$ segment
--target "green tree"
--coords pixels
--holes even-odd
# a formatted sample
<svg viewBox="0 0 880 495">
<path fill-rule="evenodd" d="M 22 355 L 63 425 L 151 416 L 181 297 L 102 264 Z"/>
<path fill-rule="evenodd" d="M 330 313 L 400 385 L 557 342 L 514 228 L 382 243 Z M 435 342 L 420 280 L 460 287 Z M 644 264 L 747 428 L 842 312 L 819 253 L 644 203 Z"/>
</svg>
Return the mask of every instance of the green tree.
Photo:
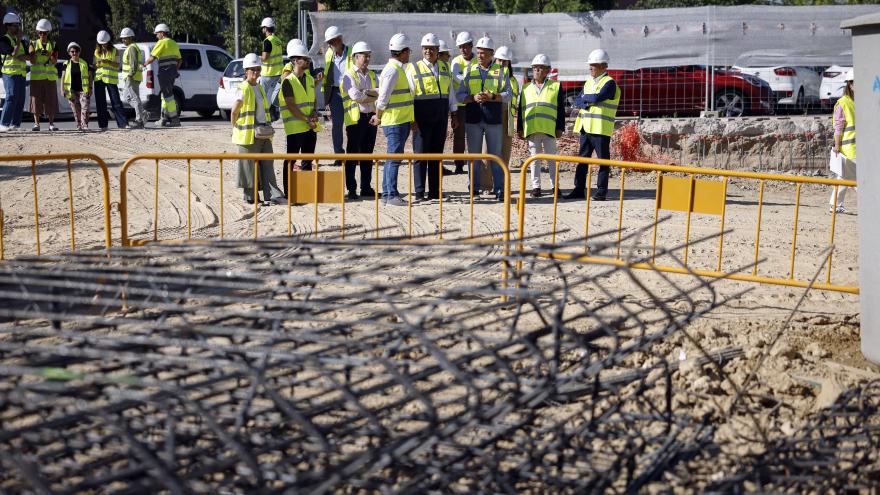
<svg viewBox="0 0 880 495">
<path fill-rule="evenodd" d="M 59 25 L 60 14 L 58 10 L 61 0 L 9 0 L 4 3 L 8 11 L 18 12 L 22 19 L 22 26 L 26 34 L 31 35 L 33 34 L 38 20 L 42 18 L 50 20 L 56 29 Z"/>
<path fill-rule="evenodd" d="M 249 52 L 260 54 L 264 37 L 261 32 L 260 24 L 263 18 L 272 17 L 276 24 L 275 34 L 281 39 L 285 46 L 290 39 L 298 37 L 297 14 L 297 0 L 240 0 L 240 24 L 241 56 Z M 234 2 L 228 1 L 226 5 L 225 16 L 227 20 L 223 34 L 226 50 L 233 54 L 235 47 L 234 32 Z"/>
<path fill-rule="evenodd" d="M 493 4 L 496 12 L 509 14 L 518 13 L 540 13 L 563 12 L 586 12 L 598 7 L 588 0 L 493 0 Z"/>
<path fill-rule="evenodd" d="M 191 1 L 169 0 L 154 0 L 153 5 L 153 12 L 146 16 L 147 26 L 151 32 L 152 27 L 160 23 L 166 23 L 172 31 L 172 36 L 176 41 L 206 42 L 216 34 L 223 21 L 222 14 L 225 10 L 226 4 L 233 3 L 226 0 L 205 0 Z"/>
<path fill-rule="evenodd" d="M 324 4 L 329 10 L 338 11 L 390 12 L 420 12 L 443 13 L 457 13 L 484 12 L 486 3 L 482 0 L 326 0 Z"/>
<path fill-rule="evenodd" d="M 142 0 L 106 0 L 110 10 L 110 17 L 108 25 L 115 40 L 119 40 L 119 34 L 124 27 L 129 27 L 137 31 L 141 21 L 140 11 L 143 3 Z"/>
</svg>

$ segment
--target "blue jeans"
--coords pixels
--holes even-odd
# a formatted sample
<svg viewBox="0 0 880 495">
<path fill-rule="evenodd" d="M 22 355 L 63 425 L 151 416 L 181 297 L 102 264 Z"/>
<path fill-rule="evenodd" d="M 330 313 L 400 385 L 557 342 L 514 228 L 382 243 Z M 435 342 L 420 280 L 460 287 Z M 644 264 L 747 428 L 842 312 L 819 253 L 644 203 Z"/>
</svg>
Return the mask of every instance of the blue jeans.
<svg viewBox="0 0 880 495">
<path fill-rule="evenodd" d="M 346 153 L 343 144 L 343 136 L 345 127 L 344 122 L 344 111 L 339 87 L 333 86 L 330 91 L 329 102 L 332 124 L 332 141 L 334 153 L 341 154 Z"/>
<path fill-rule="evenodd" d="M 486 153 L 501 157 L 502 151 L 502 136 L 503 130 L 501 124 L 486 124 L 485 122 L 478 123 L 466 123 L 465 126 L 468 148 L 468 153 L 483 153 L 482 147 L 484 138 L 486 143 Z M 504 192 L 504 173 L 502 168 L 498 164 L 493 162 L 491 168 L 493 179 L 493 192 L 497 194 Z M 475 184 L 479 182 L 480 170 L 483 164 L 481 160 L 474 160 L 469 172 L 470 176 L 471 190 L 476 190 Z"/>
<path fill-rule="evenodd" d="M 4 126 L 20 126 L 21 124 L 24 104 L 26 76 L 2 74 L 2 78 L 6 92 L 6 96 L 2 111 L 2 118 L 0 118 L 0 123 Z"/>
<path fill-rule="evenodd" d="M 403 153 L 406 141 L 410 135 L 411 123 L 405 123 L 396 125 L 384 126 L 382 128 L 387 140 L 387 153 Z M 400 196 L 397 189 L 398 179 L 398 171 L 401 161 L 397 160 L 387 160 L 383 172 L 382 198 L 387 199 Z"/>
<path fill-rule="evenodd" d="M 118 86 L 114 84 L 109 84 L 96 80 L 94 83 L 95 99 L 99 128 L 104 129 L 108 127 L 109 114 L 107 108 L 107 102 L 105 96 L 105 92 L 109 97 L 115 120 L 119 128 L 123 128 L 128 125 L 118 90 Z"/>
</svg>

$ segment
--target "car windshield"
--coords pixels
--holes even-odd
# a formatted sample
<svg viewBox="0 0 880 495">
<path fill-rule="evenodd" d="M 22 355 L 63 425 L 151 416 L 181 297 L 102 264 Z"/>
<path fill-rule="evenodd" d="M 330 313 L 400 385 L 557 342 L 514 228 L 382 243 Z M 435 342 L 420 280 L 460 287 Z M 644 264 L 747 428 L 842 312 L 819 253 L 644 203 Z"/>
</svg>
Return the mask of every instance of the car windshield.
<svg viewBox="0 0 880 495">
<path fill-rule="evenodd" d="M 243 60 L 235 60 L 230 62 L 226 69 L 224 73 L 224 77 L 233 78 L 240 78 L 244 76 L 243 65 Z"/>
</svg>

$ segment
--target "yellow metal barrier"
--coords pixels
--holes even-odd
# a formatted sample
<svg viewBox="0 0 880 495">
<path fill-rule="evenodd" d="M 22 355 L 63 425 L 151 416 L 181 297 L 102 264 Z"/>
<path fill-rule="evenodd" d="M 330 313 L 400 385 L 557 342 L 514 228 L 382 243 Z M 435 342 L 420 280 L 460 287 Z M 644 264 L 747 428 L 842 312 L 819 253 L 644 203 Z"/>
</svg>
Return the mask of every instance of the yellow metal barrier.
<svg viewBox="0 0 880 495">
<path fill-rule="evenodd" d="M 93 162 L 100 168 L 102 175 L 102 196 L 104 213 L 105 247 L 112 247 L 110 210 L 109 175 L 108 169 L 104 161 L 96 155 L 81 153 L 63 153 L 55 154 L 9 155 L 0 156 L 0 162 L 31 162 L 32 188 L 34 209 L 35 253 L 40 256 L 42 249 L 40 235 L 40 216 L 37 166 L 37 162 L 55 162 L 62 161 L 66 162 L 69 205 L 70 248 L 72 252 L 76 250 L 75 212 L 72 175 L 72 166 L 75 161 L 88 161 Z M 4 220 L 5 214 L 0 202 L 0 260 L 5 259 Z"/>
<path fill-rule="evenodd" d="M 589 165 L 587 184 L 591 186 L 593 167 L 606 165 L 620 170 L 620 193 L 618 206 L 616 255 L 612 257 L 591 255 L 588 248 L 591 193 L 587 195 L 585 213 L 584 254 L 554 253 L 546 256 L 601 264 L 624 265 L 673 273 L 695 273 L 701 276 L 797 287 L 811 287 L 810 281 L 795 278 L 798 218 L 801 202 L 801 188 L 803 184 L 814 184 L 834 187 L 835 198 L 841 186 L 855 187 L 855 181 L 702 168 L 627 162 L 568 156 L 539 154 L 528 158 L 521 167 L 518 229 L 519 249 L 522 250 L 525 236 L 526 176 L 531 164 L 540 160 L 553 160 L 561 162 Z M 795 202 L 788 276 L 784 278 L 758 275 L 762 214 L 764 203 L 764 188 L 767 181 L 795 184 Z M 730 178 L 752 179 L 758 181 L 758 205 L 752 273 L 723 272 L 722 265 L 728 182 Z M 623 224 L 623 200 L 627 170 L 655 172 L 657 181 L 654 214 L 651 262 L 630 263 L 620 258 Z M 719 238 L 715 270 L 695 268 L 688 266 L 692 212 L 719 217 Z M 661 210 L 684 212 L 686 216 L 683 262 L 684 267 L 657 264 L 655 260 L 659 214 Z M 825 282 L 812 284 L 812 288 L 858 294 L 858 286 L 833 284 L 831 280 L 832 257 L 828 255 Z M 556 242 L 558 179 L 558 165 L 553 202 L 552 243 Z M 837 213 L 833 210 L 830 222 L 829 245 L 833 245 Z M 695 176 L 714 177 L 721 180 L 699 179 Z M 688 177 L 666 176 L 667 173 L 683 174 Z"/>
</svg>

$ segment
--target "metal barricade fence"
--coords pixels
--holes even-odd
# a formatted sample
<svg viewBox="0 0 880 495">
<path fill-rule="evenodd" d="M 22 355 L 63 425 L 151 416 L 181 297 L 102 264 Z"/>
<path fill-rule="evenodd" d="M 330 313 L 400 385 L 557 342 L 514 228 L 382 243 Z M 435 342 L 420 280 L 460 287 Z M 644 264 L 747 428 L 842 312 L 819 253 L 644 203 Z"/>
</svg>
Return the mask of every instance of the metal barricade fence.
<svg viewBox="0 0 880 495">
<path fill-rule="evenodd" d="M 583 253 L 553 253 L 554 257 L 564 257 L 590 263 L 628 265 L 637 268 L 656 270 L 673 273 L 693 273 L 703 276 L 786 286 L 804 287 L 858 294 L 858 286 L 832 283 L 832 253 L 828 255 L 824 281 L 811 284 L 810 279 L 796 277 L 795 262 L 797 251 L 798 217 L 801 204 L 801 189 L 804 184 L 832 186 L 835 200 L 841 187 L 856 187 L 856 181 L 691 167 L 629 162 L 557 155 L 538 154 L 525 159 L 521 169 L 518 209 L 518 249 L 523 250 L 526 234 L 526 176 L 532 163 L 544 160 L 555 160 L 557 164 L 550 235 L 552 244 L 557 242 L 558 176 L 561 162 L 588 165 L 586 205 L 584 210 Z M 765 185 L 768 181 L 795 185 L 794 214 L 787 277 L 758 274 Z M 650 262 L 630 263 L 621 258 L 621 243 L 623 223 L 625 180 L 627 171 L 655 172 L 657 185 L 653 213 L 652 236 Z M 757 181 L 758 195 L 753 257 L 748 263 L 751 273 L 723 270 L 724 237 L 728 198 L 727 184 L 731 178 Z M 607 230 L 616 231 L 616 251 L 613 257 L 590 253 L 589 241 L 592 179 L 594 167 L 604 165 L 620 170 L 617 226 Z M 719 216 L 717 255 L 712 270 L 688 265 L 688 259 L 692 214 Z M 660 210 L 684 213 L 686 217 L 682 259 L 685 267 L 665 265 L 655 259 Z M 828 246 L 833 248 L 837 219 L 837 210 L 831 209 Z M 697 179 L 700 175 L 722 180 Z"/>
<path fill-rule="evenodd" d="M 74 195 L 72 166 L 78 161 L 92 162 L 99 167 L 102 175 L 102 198 L 104 214 L 104 245 L 108 248 L 112 246 L 112 236 L 110 212 L 110 197 L 109 174 L 108 169 L 104 161 L 96 155 L 83 153 L 56 153 L 50 154 L 14 155 L 0 156 L 0 162 L 30 162 L 31 166 L 34 224 L 34 242 L 35 254 L 39 256 L 42 251 L 40 232 L 40 208 L 37 166 L 38 162 L 66 162 L 69 210 L 70 246 L 71 251 L 76 251 L 76 236 Z M 5 212 L 0 197 L 0 260 L 5 259 Z"/>
</svg>

